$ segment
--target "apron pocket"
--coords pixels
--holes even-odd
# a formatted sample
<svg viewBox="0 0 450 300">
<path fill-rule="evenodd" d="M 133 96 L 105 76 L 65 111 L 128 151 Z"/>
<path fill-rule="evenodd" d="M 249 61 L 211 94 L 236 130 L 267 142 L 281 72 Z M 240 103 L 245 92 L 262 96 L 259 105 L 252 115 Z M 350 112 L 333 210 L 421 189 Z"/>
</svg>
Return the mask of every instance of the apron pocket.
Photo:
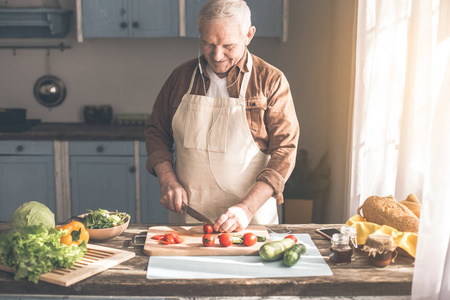
<svg viewBox="0 0 450 300">
<path fill-rule="evenodd" d="M 186 118 L 186 122 L 184 130 L 184 148 L 224 153 L 226 148 L 229 116 L 229 108 L 211 107 L 206 107 L 190 103 L 188 107 L 188 112 Z"/>
</svg>

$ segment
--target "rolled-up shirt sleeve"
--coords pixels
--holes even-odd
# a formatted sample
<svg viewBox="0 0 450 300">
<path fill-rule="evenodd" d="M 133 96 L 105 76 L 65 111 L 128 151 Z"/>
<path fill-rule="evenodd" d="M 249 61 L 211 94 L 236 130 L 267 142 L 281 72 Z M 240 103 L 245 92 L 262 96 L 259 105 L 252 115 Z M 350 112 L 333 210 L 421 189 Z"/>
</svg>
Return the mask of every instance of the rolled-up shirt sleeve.
<svg viewBox="0 0 450 300">
<path fill-rule="evenodd" d="M 173 158 L 172 151 L 174 141 L 172 132 L 171 121 L 172 120 L 171 111 L 173 104 L 172 97 L 173 89 L 172 87 L 177 75 L 176 69 L 167 80 L 161 89 L 157 97 L 153 107 L 153 110 L 148 121 L 147 121 L 144 133 L 145 137 L 147 154 L 146 168 L 152 175 L 156 175 L 154 171 L 154 166 L 164 161 L 169 161 L 173 163 Z"/>
<path fill-rule="evenodd" d="M 267 109 L 264 116 L 264 121 L 268 136 L 268 152 L 271 157 L 266 166 L 258 176 L 256 181 L 262 181 L 270 185 L 274 190 L 274 196 L 277 200 L 277 203 L 282 203 L 283 199 L 282 192 L 283 192 L 285 183 L 291 174 L 295 165 L 300 129 L 290 89 L 289 84 L 283 73 L 275 79 L 271 87 L 267 101 Z"/>
</svg>

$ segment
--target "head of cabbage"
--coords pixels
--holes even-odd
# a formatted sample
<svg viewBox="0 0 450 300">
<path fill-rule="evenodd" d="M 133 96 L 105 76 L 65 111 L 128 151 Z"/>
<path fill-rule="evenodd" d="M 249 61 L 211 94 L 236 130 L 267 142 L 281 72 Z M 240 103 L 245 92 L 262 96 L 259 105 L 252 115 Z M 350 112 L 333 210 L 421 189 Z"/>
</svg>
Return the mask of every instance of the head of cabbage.
<svg viewBox="0 0 450 300">
<path fill-rule="evenodd" d="M 54 228 L 55 226 L 55 217 L 52 211 L 48 207 L 41 203 L 36 201 L 24 202 L 18 209 L 17 209 L 13 215 L 11 222 L 11 228 L 16 231 L 23 232 L 28 228 L 33 227 L 43 227 L 47 229 Z"/>
</svg>

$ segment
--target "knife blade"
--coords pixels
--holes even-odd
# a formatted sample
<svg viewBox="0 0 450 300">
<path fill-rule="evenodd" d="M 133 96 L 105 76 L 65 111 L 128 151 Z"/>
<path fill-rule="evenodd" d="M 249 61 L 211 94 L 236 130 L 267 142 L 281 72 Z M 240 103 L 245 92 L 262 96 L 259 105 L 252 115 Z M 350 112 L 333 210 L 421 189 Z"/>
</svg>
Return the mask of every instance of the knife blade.
<svg viewBox="0 0 450 300">
<path fill-rule="evenodd" d="M 211 220 L 196 210 L 189 206 L 185 204 L 183 204 L 183 208 L 185 209 L 186 213 L 197 220 L 207 224 L 215 224 Z"/>
</svg>

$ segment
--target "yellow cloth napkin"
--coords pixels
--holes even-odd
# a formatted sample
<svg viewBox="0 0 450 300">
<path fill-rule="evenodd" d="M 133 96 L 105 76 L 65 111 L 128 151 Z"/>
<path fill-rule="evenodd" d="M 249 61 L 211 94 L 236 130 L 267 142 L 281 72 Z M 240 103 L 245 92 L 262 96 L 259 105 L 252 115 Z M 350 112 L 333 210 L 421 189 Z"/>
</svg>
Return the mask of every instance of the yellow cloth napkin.
<svg viewBox="0 0 450 300">
<path fill-rule="evenodd" d="M 368 235 L 376 232 L 379 233 L 384 233 L 392 236 L 396 245 L 404 250 L 413 257 L 415 258 L 417 242 L 418 234 L 411 232 L 402 232 L 395 229 L 389 226 L 385 225 L 380 225 L 365 221 L 367 220 L 358 214 L 356 214 L 347 221 L 345 225 L 351 225 L 356 227 L 357 233 L 357 242 L 359 246 L 365 244 Z"/>
</svg>

